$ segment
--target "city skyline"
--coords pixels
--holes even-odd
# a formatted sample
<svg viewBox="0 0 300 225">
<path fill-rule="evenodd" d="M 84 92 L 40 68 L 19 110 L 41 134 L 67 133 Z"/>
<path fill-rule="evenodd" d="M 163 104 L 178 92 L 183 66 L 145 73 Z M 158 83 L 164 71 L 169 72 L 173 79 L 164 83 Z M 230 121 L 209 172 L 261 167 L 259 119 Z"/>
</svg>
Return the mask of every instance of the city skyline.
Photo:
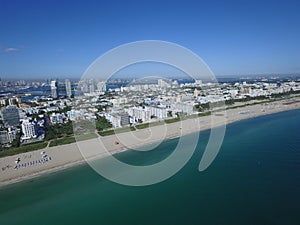
<svg viewBox="0 0 300 225">
<path fill-rule="evenodd" d="M 80 1 L 25 1 L 5 1 L 0 1 L 0 26 L 3 31 L 0 38 L 0 56 L 1 78 L 29 78 L 34 79 L 42 76 L 49 77 L 66 78 L 81 77 L 86 68 L 97 58 L 109 50 L 125 43 L 142 40 L 161 40 L 173 42 L 188 48 L 200 56 L 208 65 L 217 76 L 223 75 L 260 74 L 287 74 L 300 72 L 299 62 L 300 56 L 299 33 L 300 17 L 298 11 L 300 4 L 296 1 L 229 1 L 223 2 L 193 1 L 178 3 L 166 1 L 162 2 L 141 3 L 137 1 L 123 2 L 116 4 L 109 2 L 90 1 L 84 4 Z"/>
</svg>

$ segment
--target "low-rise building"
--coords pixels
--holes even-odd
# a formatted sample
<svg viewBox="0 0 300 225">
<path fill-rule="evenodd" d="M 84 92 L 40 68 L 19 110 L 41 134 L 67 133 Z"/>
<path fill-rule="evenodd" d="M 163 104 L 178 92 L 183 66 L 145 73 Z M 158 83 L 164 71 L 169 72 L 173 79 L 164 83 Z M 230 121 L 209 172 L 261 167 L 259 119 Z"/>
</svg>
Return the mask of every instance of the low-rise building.
<svg viewBox="0 0 300 225">
<path fill-rule="evenodd" d="M 50 120 L 52 124 L 62 123 L 67 119 L 65 115 L 62 113 L 52 113 L 51 117 L 50 115 Z"/>
</svg>

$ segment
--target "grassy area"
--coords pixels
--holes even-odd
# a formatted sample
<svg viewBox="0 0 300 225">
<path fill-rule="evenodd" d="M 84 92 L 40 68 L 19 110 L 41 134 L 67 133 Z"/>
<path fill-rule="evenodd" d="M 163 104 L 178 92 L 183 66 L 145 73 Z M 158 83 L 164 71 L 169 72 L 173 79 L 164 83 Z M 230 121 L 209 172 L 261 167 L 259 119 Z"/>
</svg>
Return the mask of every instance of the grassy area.
<svg viewBox="0 0 300 225">
<path fill-rule="evenodd" d="M 122 133 L 130 131 L 134 131 L 137 130 L 133 127 L 126 127 L 122 128 L 119 128 L 114 130 L 114 129 L 97 132 L 100 134 L 98 135 L 105 136 L 112 135 L 116 133 Z"/>
<path fill-rule="evenodd" d="M 88 133 L 90 134 L 85 134 L 78 136 L 76 136 L 76 140 L 74 136 L 65 137 L 60 139 L 58 139 L 51 141 L 50 145 L 48 146 L 50 147 L 62 145 L 73 143 L 77 141 L 81 141 L 90 139 L 97 138 L 97 135 L 93 133 Z"/>
<path fill-rule="evenodd" d="M 78 141 L 82 141 L 90 139 L 97 138 L 98 136 L 94 133 L 89 133 L 87 134 L 83 134 L 79 136 L 76 136 L 76 140 Z"/>
<path fill-rule="evenodd" d="M 46 147 L 48 143 L 46 142 L 38 142 L 40 143 L 36 143 L 24 145 L 17 148 L 10 149 L 4 150 L 0 152 L 0 157 L 4 157 L 18 154 L 32 151 L 45 148 Z"/>
<path fill-rule="evenodd" d="M 105 131 L 101 131 L 99 133 L 98 131 L 99 135 L 103 136 L 107 136 L 115 134 L 115 131 L 113 130 L 107 130 Z"/>
<path fill-rule="evenodd" d="M 135 126 L 136 129 L 143 129 L 155 126 L 163 125 L 166 123 L 163 121 L 159 121 L 151 123 L 140 124 Z"/>
<path fill-rule="evenodd" d="M 53 147 L 55 146 L 68 144 L 76 142 L 75 137 L 71 136 L 72 137 L 65 137 L 60 139 L 52 140 L 49 145 L 49 147 Z"/>
<path fill-rule="evenodd" d="M 211 115 L 211 112 L 210 111 L 206 111 L 208 112 L 199 113 L 195 116 L 199 117 L 207 116 Z"/>
<path fill-rule="evenodd" d="M 208 112 L 203 112 L 196 114 L 186 116 L 179 118 L 178 117 L 176 118 L 169 119 L 165 120 L 165 124 L 166 123 L 168 124 L 177 122 L 189 119 L 196 118 L 200 117 L 207 116 L 211 115 L 211 111 L 206 111 Z"/>
<path fill-rule="evenodd" d="M 62 124 L 56 124 L 49 126 L 46 127 L 46 135 L 45 140 L 54 140 L 58 138 L 61 138 L 67 135 L 72 135 L 73 133 L 73 125 L 71 121 L 70 122 Z"/>
<path fill-rule="evenodd" d="M 181 118 L 177 117 L 179 118 L 166 119 L 165 122 L 165 123 L 169 124 L 172 123 L 177 122 L 183 119 L 184 118 Z"/>
<path fill-rule="evenodd" d="M 243 105 L 234 106 L 230 107 L 227 107 L 226 110 L 232 109 L 241 108 L 249 106 L 261 104 L 274 102 L 277 101 L 281 100 L 283 99 L 278 99 L 276 100 L 270 100 L 257 102 L 245 104 Z M 224 111 L 223 109 L 219 111 Z"/>
</svg>

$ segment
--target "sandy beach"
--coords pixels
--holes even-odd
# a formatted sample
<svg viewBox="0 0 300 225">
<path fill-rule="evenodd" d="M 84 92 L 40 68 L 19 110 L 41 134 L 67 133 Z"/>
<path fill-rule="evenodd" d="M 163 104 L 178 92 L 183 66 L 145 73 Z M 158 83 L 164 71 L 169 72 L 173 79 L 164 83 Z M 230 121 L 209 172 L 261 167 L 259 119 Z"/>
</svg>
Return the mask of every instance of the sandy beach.
<svg viewBox="0 0 300 225">
<path fill-rule="evenodd" d="M 144 151 L 149 150 L 149 146 L 154 147 L 164 140 L 188 134 L 194 132 L 206 130 L 217 126 L 224 125 L 241 120 L 264 115 L 300 108 L 299 98 L 252 105 L 240 108 L 230 109 L 211 114 L 213 116 L 207 116 L 191 119 L 189 119 L 174 123 L 155 126 L 149 128 L 92 139 L 75 143 L 53 147 L 47 147 L 43 149 L 4 158 L 0 158 L 0 186 L 9 184 L 67 168 L 76 165 L 83 163 L 87 160 L 93 160 L 96 158 L 104 157 L 108 154 L 113 154 L 130 149 L 134 149 Z M 19 163 L 15 162 L 17 158 L 21 159 Z M 95 151 L 95 149 L 100 149 L 100 151 Z"/>
</svg>

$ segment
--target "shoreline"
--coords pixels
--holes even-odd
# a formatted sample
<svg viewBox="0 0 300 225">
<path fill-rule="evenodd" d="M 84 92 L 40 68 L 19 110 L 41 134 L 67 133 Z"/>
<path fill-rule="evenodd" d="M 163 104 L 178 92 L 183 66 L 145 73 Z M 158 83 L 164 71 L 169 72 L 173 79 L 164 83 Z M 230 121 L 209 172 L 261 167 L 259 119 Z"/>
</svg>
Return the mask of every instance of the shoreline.
<svg viewBox="0 0 300 225">
<path fill-rule="evenodd" d="M 271 103 L 265 103 L 247 106 L 240 108 L 230 109 L 218 112 L 216 114 L 224 113 L 225 123 L 220 119 L 217 123 L 211 124 L 211 115 L 181 121 L 174 123 L 150 127 L 154 130 L 145 129 L 113 135 L 86 140 L 69 144 L 46 148 L 30 152 L 0 158 L 0 188 L 9 185 L 59 171 L 86 163 L 87 160 L 96 160 L 104 157 L 108 154 L 117 154 L 132 149 L 140 150 L 142 148 L 147 148 L 148 145 L 155 145 L 159 144 L 163 141 L 180 137 L 191 133 L 204 131 L 224 124 L 225 125 L 243 120 L 257 117 L 286 111 L 299 109 L 300 106 L 299 98 L 284 100 Z M 29 164 L 28 160 L 37 162 L 41 157 L 42 151 L 53 159 L 39 164 L 18 169 L 14 169 L 16 164 L 14 159 L 20 158 L 22 163 Z M 96 146 L 99 148 L 99 139 L 103 147 L 109 152 L 104 151 L 100 154 L 89 149 Z M 121 143 L 117 145 L 114 143 L 116 139 Z M 217 115 L 214 118 L 218 120 Z M 83 157 L 82 153 L 87 156 Z M 162 136 L 162 131 L 165 131 Z"/>
</svg>

